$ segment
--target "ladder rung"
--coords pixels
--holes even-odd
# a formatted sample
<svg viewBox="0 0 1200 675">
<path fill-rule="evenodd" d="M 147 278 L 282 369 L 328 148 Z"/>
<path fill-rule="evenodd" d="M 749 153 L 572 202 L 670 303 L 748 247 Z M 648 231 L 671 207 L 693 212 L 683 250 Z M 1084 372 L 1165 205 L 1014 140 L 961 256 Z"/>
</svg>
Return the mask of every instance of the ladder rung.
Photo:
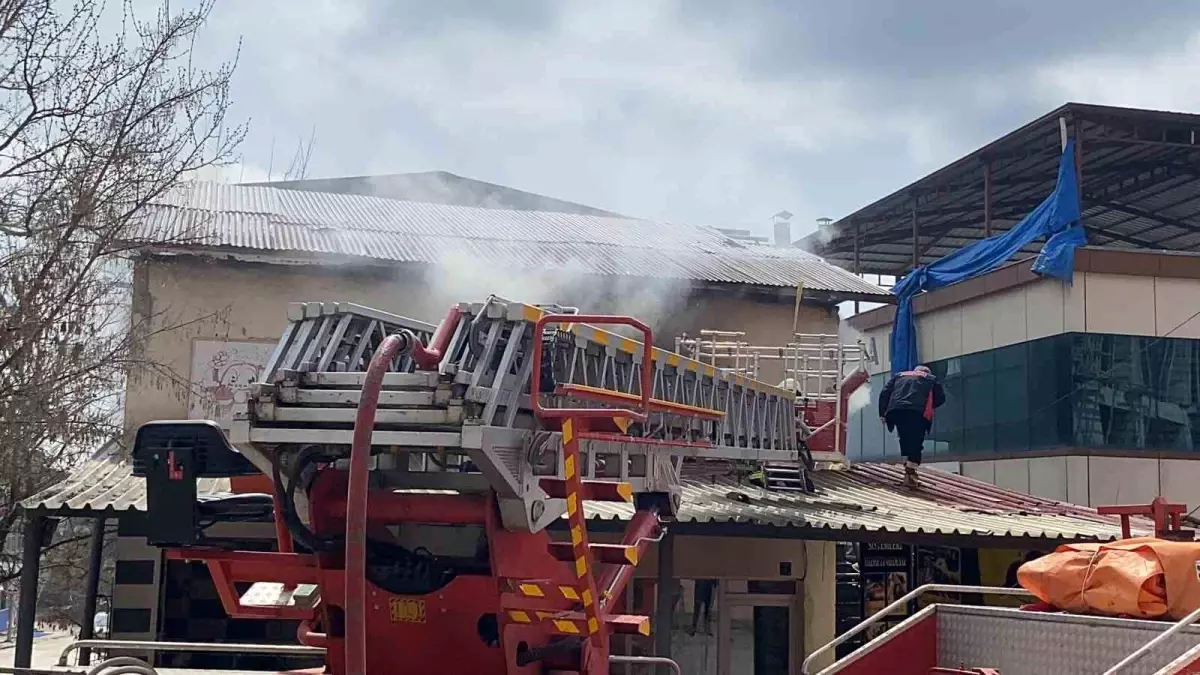
<svg viewBox="0 0 1200 675">
<path fill-rule="evenodd" d="M 620 405 L 639 404 L 641 400 L 641 396 L 607 389 L 577 384 L 559 384 L 556 390 L 556 394 L 572 396 L 579 398 L 589 398 Z M 724 418 L 726 414 L 722 411 L 651 398 L 649 402 L 650 412 L 661 412 L 717 420 Z"/>
<path fill-rule="evenodd" d="M 650 634 L 650 621 L 649 617 L 637 615 L 611 615 L 607 618 L 606 622 L 610 628 L 614 633 L 631 635 L 636 634 L 647 636 Z"/>
<path fill-rule="evenodd" d="M 565 612 L 578 610 L 580 603 L 578 592 L 572 587 L 563 587 L 571 589 L 575 599 L 571 599 L 558 592 L 548 589 L 545 595 L 540 596 L 528 595 L 520 593 L 501 593 L 501 608 L 505 610 L 517 610 L 532 613 L 541 612 Z M 531 584 L 521 584 L 526 587 Z"/>
<path fill-rule="evenodd" d="M 600 481 L 583 481 L 583 486 L 581 498 L 586 501 L 625 502 L 631 502 L 633 493 L 631 484 L 626 482 Z M 565 499 L 567 495 L 566 480 L 553 478 L 541 478 L 540 487 L 552 498 Z"/>
<path fill-rule="evenodd" d="M 636 546 L 629 546 L 617 544 L 599 544 L 593 543 L 589 546 L 596 562 L 609 564 L 632 565 L 638 564 L 638 551 Z M 567 542 L 550 543 L 550 552 L 557 559 L 561 561 L 572 562 L 575 558 L 572 544 Z"/>
</svg>

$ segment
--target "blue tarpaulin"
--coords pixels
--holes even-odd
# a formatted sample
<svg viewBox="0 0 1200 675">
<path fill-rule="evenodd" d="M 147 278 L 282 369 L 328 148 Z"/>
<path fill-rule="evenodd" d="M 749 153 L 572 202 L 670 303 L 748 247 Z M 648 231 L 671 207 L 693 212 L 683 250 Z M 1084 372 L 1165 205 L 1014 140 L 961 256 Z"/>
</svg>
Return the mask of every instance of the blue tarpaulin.
<svg viewBox="0 0 1200 675">
<path fill-rule="evenodd" d="M 992 271 L 1013 257 L 1021 248 L 1042 237 L 1048 239 L 1032 268 L 1035 273 L 1068 281 L 1072 280 L 1075 248 L 1086 243 L 1086 234 L 1080 222 L 1080 206 L 1074 156 L 1074 139 L 1067 143 L 1060 160 L 1056 187 L 1048 197 L 1019 223 L 1007 231 L 962 248 L 930 264 L 915 269 L 897 283 L 892 292 L 898 297 L 898 305 L 890 341 L 892 374 L 910 370 L 919 363 L 915 322 L 912 309 L 913 298 L 920 292 L 936 289 Z"/>
</svg>

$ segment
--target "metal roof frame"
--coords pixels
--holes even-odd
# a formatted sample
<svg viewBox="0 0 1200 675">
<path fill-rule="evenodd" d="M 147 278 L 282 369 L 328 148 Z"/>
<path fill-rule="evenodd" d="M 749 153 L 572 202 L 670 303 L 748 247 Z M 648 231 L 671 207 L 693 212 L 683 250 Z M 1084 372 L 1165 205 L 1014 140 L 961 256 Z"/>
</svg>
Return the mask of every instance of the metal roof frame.
<svg viewBox="0 0 1200 675">
<path fill-rule="evenodd" d="M 1064 133 L 1076 138 L 1076 162 L 1080 177 L 1083 220 L 1092 246 L 1190 251 L 1200 249 L 1200 115 L 1139 109 L 1068 103 L 933 173 L 842 218 L 801 241 L 802 246 L 857 273 L 900 275 L 988 236 L 1001 233 L 1020 221 L 1053 190 Z M 1038 242 L 1023 249 L 1019 256 L 1033 255 L 1041 248 Z"/>
</svg>

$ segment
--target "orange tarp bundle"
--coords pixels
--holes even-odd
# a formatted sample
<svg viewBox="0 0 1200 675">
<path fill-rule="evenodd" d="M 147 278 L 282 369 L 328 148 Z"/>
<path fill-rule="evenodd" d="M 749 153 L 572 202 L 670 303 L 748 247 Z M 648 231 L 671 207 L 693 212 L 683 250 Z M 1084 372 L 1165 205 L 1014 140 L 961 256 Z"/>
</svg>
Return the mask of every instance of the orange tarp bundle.
<svg viewBox="0 0 1200 675">
<path fill-rule="evenodd" d="M 1200 542 L 1176 542 L 1147 537 L 1124 540 L 1106 544 L 1074 544 L 1061 546 L 1053 553 L 1023 564 L 1017 574 L 1020 585 L 1046 603 L 1069 612 L 1141 618 L 1169 618 L 1178 620 L 1200 607 Z"/>
</svg>

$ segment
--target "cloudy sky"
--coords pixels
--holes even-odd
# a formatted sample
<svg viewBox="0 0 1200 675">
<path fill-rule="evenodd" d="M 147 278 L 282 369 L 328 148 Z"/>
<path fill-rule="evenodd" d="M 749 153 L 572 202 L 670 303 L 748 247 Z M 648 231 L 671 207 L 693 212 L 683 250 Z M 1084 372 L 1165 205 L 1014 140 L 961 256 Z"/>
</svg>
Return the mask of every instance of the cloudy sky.
<svg viewBox="0 0 1200 675">
<path fill-rule="evenodd" d="M 818 217 L 838 218 L 1067 101 L 1200 111 L 1200 2 L 1133 3 L 1126 0 L 1007 0 L 984 3 L 955 0 L 502 0 L 219 0 L 201 48 L 209 58 L 242 50 L 235 85 L 236 115 L 250 119 L 251 132 L 233 179 L 263 180 L 271 168 L 278 179 L 299 140 L 316 131 L 309 177 L 443 170 L 646 218 L 766 229 L 773 212 L 794 211 L 797 237 Z"/>
</svg>

